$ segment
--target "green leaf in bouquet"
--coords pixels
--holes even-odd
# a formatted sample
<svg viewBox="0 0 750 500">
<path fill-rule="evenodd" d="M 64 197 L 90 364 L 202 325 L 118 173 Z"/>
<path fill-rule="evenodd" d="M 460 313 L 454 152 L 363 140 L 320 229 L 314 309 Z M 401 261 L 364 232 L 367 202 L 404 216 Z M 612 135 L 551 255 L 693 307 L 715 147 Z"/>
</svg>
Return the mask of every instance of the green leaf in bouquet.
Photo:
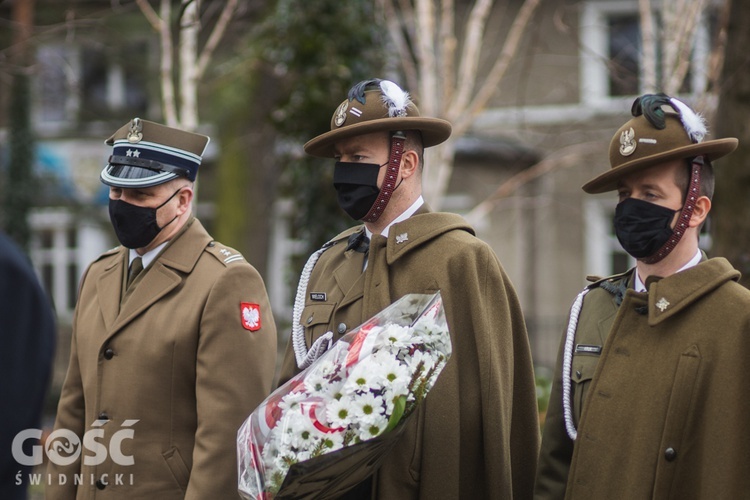
<svg viewBox="0 0 750 500">
<path fill-rule="evenodd" d="M 389 432 L 395 428 L 401 420 L 404 414 L 406 406 L 406 398 L 405 394 L 392 399 L 394 404 L 392 413 L 390 417 L 387 425 L 384 431 L 385 433 Z"/>
</svg>

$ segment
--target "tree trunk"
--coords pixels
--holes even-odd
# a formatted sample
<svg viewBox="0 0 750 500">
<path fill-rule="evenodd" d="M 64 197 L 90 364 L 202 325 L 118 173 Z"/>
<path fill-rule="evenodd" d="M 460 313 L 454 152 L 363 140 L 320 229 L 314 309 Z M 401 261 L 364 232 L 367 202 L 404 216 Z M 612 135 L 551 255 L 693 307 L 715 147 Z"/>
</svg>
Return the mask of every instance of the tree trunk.
<svg viewBox="0 0 750 500">
<path fill-rule="evenodd" d="M 712 209 L 713 224 L 712 231 L 714 243 L 711 254 L 726 257 L 743 275 L 742 282 L 746 287 L 750 282 L 750 204 L 747 197 L 750 192 L 750 129 L 747 118 L 750 114 L 750 53 L 746 50 L 750 43 L 750 2 L 733 0 L 727 34 L 727 50 L 722 74 L 720 96 L 714 138 L 735 137 L 739 138 L 739 147 L 734 153 L 716 163 L 716 191 Z"/>
<path fill-rule="evenodd" d="M 34 191 L 33 161 L 34 155 L 34 143 L 30 117 L 31 109 L 31 82 L 27 72 L 30 65 L 30 53 L 27 42 L 30 37 L 34 13 L 34 0 L 25 0 L 14 3 L 13 12 L 13 20 L 18 29 L 14 39 L 15 45 L 11 54 L 15 69 L 12 76 L 9 121 L 9 139 L 10 158 L 3 210 L 5 231 L 22 247 L 27 248 L 30 235 L 30 230 L 27 219 L 32 203 Z"/>
</svg>

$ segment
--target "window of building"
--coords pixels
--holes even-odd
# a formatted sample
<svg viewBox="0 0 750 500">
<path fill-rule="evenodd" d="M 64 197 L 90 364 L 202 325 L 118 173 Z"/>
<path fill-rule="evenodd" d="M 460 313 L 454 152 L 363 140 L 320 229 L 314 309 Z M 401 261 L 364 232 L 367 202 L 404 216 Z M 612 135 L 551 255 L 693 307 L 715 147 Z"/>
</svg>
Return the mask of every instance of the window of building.
<svg viewBox="0 0 750 500">
<path fill-rule="evenodd" d="M 581 16 L 580 36 L 581 48 L 581 102 L 589 104 L 600 104 L 604 101 L 622 98 L 630 98 L 645 92 L 643 64 L 643 51 L 638 4 L 636 0 L 618 0 L 616 1 L 590 1 L 584 3 Z M 697 27 L 691 54 L 691 68 L 704 67 L 709 51 L 708 20 L 703 19 Z M 689 70 L 680 93 L 686 94 L 703 92 L 707 85 L 706 72 Z M 661 72 L 660 64 L 661 54 L 658 42 L 655 48 L 656 60 L 656 79 L 660 82 Z M 660 13 L 657 9 L 654 13 L 654 21 L 657 26 L 657 34 L 661 31 L 658 27 L 661 21 Z"/>
<path fill-rule="evenodd" d="M 103 117 L 114 118 L 121 114 L 128 117 L 146 113 L 148 104 L 147 89 L 148 79 L 143 77 L 143 66 L 149 64 L 147 42 L 135 40 L 122 43 L 116 46 L 92 45 L 73 46 L 63 44 L 41 46 L 37 52 L 39 77 L 37 80 L 37 107 L 35 111 L 39 122 L 66 122 L 76 118 L 81 121 L 99 120 Z"/>
<path fill-rule="evenodd" d="M 613 194 L 612 200 L 602 199 L 589 199 L 584 201 L 585 270 L 588 275 L 608 276 L 626 271 L 635 265 L 635 260 L 623 250 L 614 232 L 612 221 L 616 205 L 616 201 Z"/>
<path fill-rule="evenodd" d="M 111 245 L 108 234 L 96 224 L 83 220 L 67 209 L 35 209 L 28 218 L 31 228 L 30 257 L 44 287 L 53 301 L 58 316 L 63 320 L 70 320 L 75 306 L 79 280 L 86 266 Z"/>
</svg>

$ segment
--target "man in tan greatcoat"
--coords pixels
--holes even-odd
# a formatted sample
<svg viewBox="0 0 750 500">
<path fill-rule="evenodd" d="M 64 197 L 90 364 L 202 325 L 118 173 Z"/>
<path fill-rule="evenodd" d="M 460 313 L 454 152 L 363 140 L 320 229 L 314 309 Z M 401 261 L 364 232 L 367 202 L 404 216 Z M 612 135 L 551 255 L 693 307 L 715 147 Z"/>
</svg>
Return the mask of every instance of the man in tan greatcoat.
<svg viewBox="0 0 750 500">
<path fill-rule="evenodd" d="M 74 318 L 70 362 L 59 403 L 55 431 L 50 437 L 48 499 L 237 499 L 236 431 L 247 416 L 270 393 L 276 358 L 276 330 L 264 284 L 258 272 L 234 250 L 214 241 L 191 212 L 193 185 L 208 138 L 136 118 L 107 140 L 114 149 L 100 179 L 110 187 L 109 215 L 121 246 L 103 254 L 88 268 L 82 280 Z"/>
<path fill-rule="evenodd" d="M 633 118 L 616 131 L 609 148 L 611 169 L 582 186 L 588 194 L 617 190 L 619 200 L 614 219 L 615 232 L 624 249 L 636 259 L 636 267 L 623 274 L 596 281 L 579 294 L 572 308 L 567 332 L 563 337 L 543 436 L 535 493 L 537 499 L 702 499 L 747 498 L 750 491 L 750 475 L 747 471 L 750 443 L 750 401 L 746 389 L 750 383 L 750 292 L 737 283 L 740 274 L 723 258 L 707 259 L 698 246 L 699 231 L 710 210 L 713 187 L 712 161 L 735 150 L 738 140 L 731 138 L 703 141 L 706 130 L 703 120 L 681 101 L 661 94 L 641 96 L 633 105 Z"/>
<path fill-rule="evenodd" d="M 408 95 L 393 82 L 375 79 L 356 84 L 332 116 L 331 130 L 307 142 L 304 150 L 311 155 L 337 159 L 333 176 L 339 204 L 353 219 L 365 222 L 336 236 L 311 258 L 300 279 L 293 323 L 293 331 L 282 368 L 281 383 L 305 367 L 347 332 L 406 294 L 441 292 L 453 345 L 453 354 L 425 401 L 411 417 L 403 435 L 373 477 L 345 494 L 346 498 L 410 499 L 531 498 L 538 448 L 538 426 L 534 378 L 526 329 L 516 293 L 492 249 L 474 235 L 473 229 L 459 215 L 431 212 L 421 197 L 422 149 L 443 142 L 450 136 L 451 126 L 444 120 L 421 117 Z"/>
</svg>

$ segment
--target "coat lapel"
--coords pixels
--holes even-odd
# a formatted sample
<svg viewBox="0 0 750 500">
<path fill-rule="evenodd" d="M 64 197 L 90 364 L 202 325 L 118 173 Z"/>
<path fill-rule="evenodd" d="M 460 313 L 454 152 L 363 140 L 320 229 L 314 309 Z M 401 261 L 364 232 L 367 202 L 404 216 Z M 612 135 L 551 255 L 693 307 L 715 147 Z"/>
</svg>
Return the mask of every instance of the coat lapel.
<svg viewBox="0 0 750 500">
<path fill-rule="evenodd" d="M 121 292 L 123 287 L 124 265 L 125 260 L 128 250 L 122 246 L 117 258 L 114 260 L 113 264 L 100 275 L 97 280 L 97 296 L 105 325 L 107 331 L 111 331 L 117 319 L 120 309 L 120 304 Z"/>
<path fill-rule="evenodd" d="M 133 293 L 120 305 L 120 292 L 122 285 L 122 267 L 124 260 L 119 258 L 120 264 L 114 266 L 102 275 L 98 283 L 100 292 L 106 290 L 102 304 L 109 337 L 114 335 L 176 287 L 183 281 L 183 275 L 191 272 L 211 238 L 196 218 L 187 223 L 187 228 L 175 237 L 172 241 L 150 266 L 137 285 L 137 293 Z M 111 277 L 105 280 L 104 276 L 110 273 L 115 273 L 118 279 Z M 111 317 L 114 309 L 114 318 Z"/>
<path fill-rule="evenodd" d="M 342 307 L 360 299 L 364 293 L 364 281 L 365 272 L 361 271 L 364 265 L 364 259 L 363 254 L 351 250 L 346 252 L 346 257 L 342 263 L 333 273 L 337 285 L 343 293 L 344 297 L 339 307 Z"/>
</svg>

